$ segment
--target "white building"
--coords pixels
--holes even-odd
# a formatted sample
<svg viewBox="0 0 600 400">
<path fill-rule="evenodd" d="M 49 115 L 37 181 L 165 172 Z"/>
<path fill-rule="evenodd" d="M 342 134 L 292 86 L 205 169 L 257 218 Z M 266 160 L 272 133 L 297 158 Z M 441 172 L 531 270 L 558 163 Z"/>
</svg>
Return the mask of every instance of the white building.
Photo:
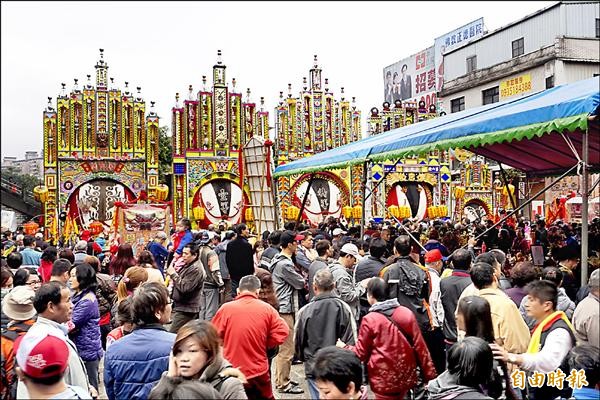
<svg viewBox="0 0 600 400">
<path fill-rule="evenodd" d="M 14 172 L 22 174 L 32 175 L 39 178 L 41 180 L 43 177 L 43 157 L 39 155 L 37 151 L 26 151 L 24 159 L 19 160 L 15 157 L 4 156 L 2 163 L 2 169 L 12 169 Z"/>
<path fill-rule="evenodd" d="M 598 1 L 562 1 L 550 6 L 490 32 L 462 47 L 444 54 L 444 82 L 438 97 L 442 99 L 442 109 L 449 113 L 475 107 L 529 94 L 563 84 L 593 77 L 600 74 L 600 7 Z"/>
</svg>

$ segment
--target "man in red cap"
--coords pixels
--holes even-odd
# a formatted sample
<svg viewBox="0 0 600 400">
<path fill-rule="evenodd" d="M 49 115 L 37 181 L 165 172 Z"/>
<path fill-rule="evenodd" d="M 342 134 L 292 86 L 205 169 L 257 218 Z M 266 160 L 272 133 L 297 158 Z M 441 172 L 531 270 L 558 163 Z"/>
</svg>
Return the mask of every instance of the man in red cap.
<svg viewBox="0 0 600 400">
<path fill-rule="evenodd" d="M 86 389 L 76 386 L 67 385 L 63 379 L 69 363 L 69 349 L 61 332 L 43 331 L 29 331 L 25 336 L 19 337 L 15 343 L 17 365 L 16 372 L 20 379 L 25 385 L 29 394 L 29 398 L 36 399 L 67 398 L 92 399 Z"/>
<path fill-rule="evenodd" d="M 444 337 L 442 329 L 444 318 L 444 309 L 441 301 L 440 282 L 440 277 L 443 265 L 444 258 L 440 250 L 437 248 L 426 252 L 424 257 L 425 267 L 429 273 L 431 293 L 430 291 L 429 301 L 432 317 L 432 330 L 426 336 L 431 355 L 439 375 L 445 370 L 445 366 Z"/>
</svg>

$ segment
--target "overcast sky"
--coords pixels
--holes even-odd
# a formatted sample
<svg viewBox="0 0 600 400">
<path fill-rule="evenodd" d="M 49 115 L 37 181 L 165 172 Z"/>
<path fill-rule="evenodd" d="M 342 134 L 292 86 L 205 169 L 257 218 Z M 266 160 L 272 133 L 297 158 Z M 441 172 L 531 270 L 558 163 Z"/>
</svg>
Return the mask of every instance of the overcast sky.
<svg viewBox="0 0 600 400">
<path fill-rule="evenodd" d="M 367 111 L 374 106 L 380 107 L 383 100 L 383 68 L 432 45 L 434 39 L 482 16 L 486 29 L 491 31 L 556 2 L 553 1 L 506 2 L 221 2 L 1 2 L 1 155 L 23 158 L 26 150 L 40 151 L 42 147 L 42 113 L 51 95 L 55 106 L 62 82 L 71 90 L 74 78 L 79 78 L 80 87 L 85 84 L 87 74 L 91 74 L 95 83 L 94 66 L 99 57 L 99 48 L 105 49 L 105 59 L 109 66 L 108 74 L 122 89 L 126 80 L 132 90 L 141 85 L 143 99 L 155 102 L 161 125 L 171 125 L 170 109 L 174 104 L 176 91 L 187 99 L 188 85 L 192 84 L 196 93 L 201 87 L 203 74 L 212 82 L 212 70 L 218 49 L 222 49 L 228 82 L 236 78 L 238 91 L 252 90 L 252 98 L 257 104 L 263 95 L 270 115 L 270 124 L 274 126 L 273 109 L 282 90 L 287 95 L 287 84 L 292 83 L 292 93 L 297 96 L 312 64 L 313 55 L 317 54 L 324 78 L 329 78 L 329 86 L 339 99 L 340 86 L 344 86 L 347 100 L 354 96 L 363 114 L 363 132 Z"/>
</svg>

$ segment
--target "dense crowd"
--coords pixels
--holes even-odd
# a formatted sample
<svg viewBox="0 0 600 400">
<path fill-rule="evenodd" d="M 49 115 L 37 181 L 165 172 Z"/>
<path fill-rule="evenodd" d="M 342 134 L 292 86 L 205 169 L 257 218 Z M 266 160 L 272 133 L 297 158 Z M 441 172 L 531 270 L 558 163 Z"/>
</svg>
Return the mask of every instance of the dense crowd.
<svg viewBox="0 0 600 400">
<path fill-rule="evenodd" d="M 589 281 L 581 286 L 581 225 L 556 221 L 548 227 L 543 221 L 512 220 L 495 227 L 495 222 L 435 220 L 370 223 L 361 229 L 330 218 L 316 228 L 289 222 L 284 229 L 252 236 L 246 224 L 209 226 L 208 230 L 194 231 L 188 218 L 179 219 L 171 236 L 162 231 L 136 255 L 129 243 L 110 244 L 103 234 L 95 236 L 84 230 L 75 243 L 46 243 L 41 233 L 3 232 L 1 281 L 2 305 L 2 377 L 0 391 L 1 399 L 91 399 L 104 392 L 109 399 L 274 399 L 274 391 L 315 399 L 591 399 L 600 399 L 600 220 L 591 222 L 588 254 Z M 308 393 L 291 376 L 293 363 L 303 363 Z"/>
</svg>

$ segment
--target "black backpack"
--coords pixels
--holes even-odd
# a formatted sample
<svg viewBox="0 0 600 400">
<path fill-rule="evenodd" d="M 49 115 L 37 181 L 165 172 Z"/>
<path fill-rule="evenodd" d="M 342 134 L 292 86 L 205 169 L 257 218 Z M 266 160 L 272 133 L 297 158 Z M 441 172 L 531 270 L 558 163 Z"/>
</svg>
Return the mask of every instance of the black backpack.
<svg viewBox="0 0 600 400">
<path fill-rule="evenodd" d="M 420 329 L 424 332 L 432 330 L 432 318 L 428 300 L 429 298 L 430 286 L 427 273 L 416 265 L 405 258 L 399 258 L 396 264 L 393 264 L 386 272 L 389 294 L 389 298 L 397 298 L 399 304 L 411 310 L 415 316 Z"/>
</svg>

